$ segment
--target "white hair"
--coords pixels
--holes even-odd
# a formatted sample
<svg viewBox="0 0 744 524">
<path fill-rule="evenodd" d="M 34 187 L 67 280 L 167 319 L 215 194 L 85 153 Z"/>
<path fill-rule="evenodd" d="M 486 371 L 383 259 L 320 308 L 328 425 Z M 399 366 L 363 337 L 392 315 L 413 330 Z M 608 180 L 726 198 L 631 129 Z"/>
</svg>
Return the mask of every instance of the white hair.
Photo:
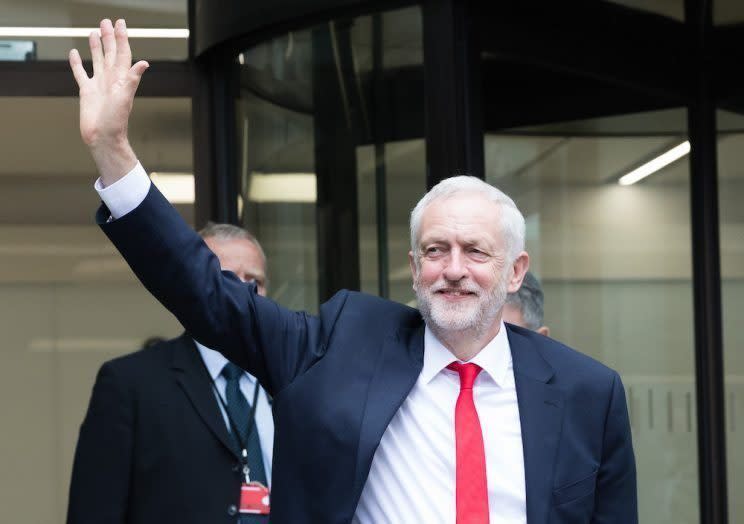
<svg viewBox="0 0 744 524">
<path fill-rule="evenodd" d="M 197 232 L 203 239 L 214 238 L 221 241 L 238 239 L 247 240 L 253 244 L 256 248 L 264 265 L 267 266 L 267 259 L 264 250 L 256 237 L 247 230 L 236 225 L 225 223 L 216 223 L 208 220 L 207 225 Z"/>
<path fill-rule="evenodd" d="M 525 221 L 523 216 L 512 199 L 502 191 L 478 178 L 471 176 L 462 175 L 444 179 L 437 184 L 421 198 L 411 212 L 410 221 L 411 248 L 416 265 L 418 266 L 421 253 L 418 244 L 421 219 L 427 206 L 436 200 L 446 198 L 465 193 L 477 194 L 498 205 L 500 211 L 501 219 L 497 225 L 500 226 L 505 245 L 505 252 L 511 264 L 524 249 L 525 239 Z"/>
</svg>

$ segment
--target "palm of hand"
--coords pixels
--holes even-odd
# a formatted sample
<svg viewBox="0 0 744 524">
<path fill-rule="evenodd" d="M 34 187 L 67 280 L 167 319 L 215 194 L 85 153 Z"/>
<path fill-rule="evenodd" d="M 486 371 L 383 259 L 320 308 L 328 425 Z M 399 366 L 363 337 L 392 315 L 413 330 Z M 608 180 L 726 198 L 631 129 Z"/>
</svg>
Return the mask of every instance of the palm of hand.
<svg viewBox="0 0 744 524">
<path fill-rule="evenodd" d="M 80 91 L 80 128 L 83 141 L 89 146 L 94 147 L 101 144 L 113 144 L 126 140 L 129 115 L 132 109 L 134 97 L 142 75 L 148 66 L 147 62 L 141 61 L 131 66 L 131 53 L 123 20 L 118 20 L 115 29 L 109 20 L 103 20 L 100 27 L 101 35 L 91 34 L 89 40 L 93 64 L 93 77 L 89 78 L 83 66 L 77 49 L 70 52 L 70 64 Z"/>
</svg>

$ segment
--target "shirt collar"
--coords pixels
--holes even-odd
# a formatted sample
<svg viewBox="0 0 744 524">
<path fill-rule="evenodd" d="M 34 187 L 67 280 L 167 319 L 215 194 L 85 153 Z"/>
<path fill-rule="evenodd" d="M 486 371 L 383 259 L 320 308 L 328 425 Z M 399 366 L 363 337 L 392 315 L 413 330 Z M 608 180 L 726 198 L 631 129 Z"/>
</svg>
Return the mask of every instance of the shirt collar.
<svg viewBox="0 0 744 524">
<path fill-rule="evenodd" d="M 206 347 L 195 340 L 194 340 L 210 376 L 214 380 L 221 376 L 222 369 L 229 362 L 226 357 L 217 351 Z M 255 383 L 255 378 L 245 371 L 244 374 L 251 384 Z"/>
<path fill-rule="evenodd" d="M 502 321 L 498 333 L 470 362 L 478 365 L 502 388 L 505 384 L 507 373 L 512 364 L 511 351 L 505 326 Z M 448 365 L 457 360 L 451 352 L 436 338 L 431 330 L 426 325 L 424 337 L 424 362 L 420 377 L 424 383 L 428 383 Z"/>
</svg>

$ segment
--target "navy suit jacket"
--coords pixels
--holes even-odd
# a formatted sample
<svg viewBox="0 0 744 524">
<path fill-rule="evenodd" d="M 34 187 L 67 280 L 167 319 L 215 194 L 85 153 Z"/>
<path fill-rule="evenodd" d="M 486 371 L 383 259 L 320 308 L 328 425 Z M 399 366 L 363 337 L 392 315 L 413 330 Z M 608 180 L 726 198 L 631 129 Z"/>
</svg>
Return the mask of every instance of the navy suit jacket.
<svg viewBox="0 0 744 524">
<path fill-rule="evenodd" d="M 417 310 L 379 298 L 343 290 L 321 306 L 319 316 L 290 311 L 256 294 L 254 286 L 241 283 L 232 273 L 220 271 L 218 260 L 153 186 L 145 200 L 134 211 L 110 223 L 106 207 L 99 209 L 98 222 L 148 289 L 182 322 L 193 337 L 209 347 L 220 348 L 228 358 L 255 375 L 274 399 L 275 436 L 271 522 L 286 524 L 351 522 L 380 438 L 422 371 L 424 322 Z M 637 522 L 635 469 L 625 397 L 619 376 L 607 367 L 555 341 L 508 324 L 523 441 L 528 523 L 533 524 L 556 523 L 601 523 L 632 524 Z"/>
<path fill-rule="evenodd" d="M 185 335 L 106 362 L 99 371 L 77 444 L 70 488 L 67 524 L 143 524 L 172 522 L 182 524 L 237 524 L 236 512 L 242 479 L 239 453 L 230 437 L 201 357 L 192 339 Z"/>
</svg>

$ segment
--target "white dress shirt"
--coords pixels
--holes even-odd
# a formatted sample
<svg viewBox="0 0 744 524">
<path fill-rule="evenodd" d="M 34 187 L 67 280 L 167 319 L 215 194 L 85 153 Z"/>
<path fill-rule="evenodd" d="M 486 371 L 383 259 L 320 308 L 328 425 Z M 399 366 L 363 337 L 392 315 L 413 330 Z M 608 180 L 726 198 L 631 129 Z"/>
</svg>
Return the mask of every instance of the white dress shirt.
<svg viewBox="0 0 744 524">
<path fill-rule="evenodd" d="M 136 166 L 126 175 L 114 183 L 108 186 L 104 186 L 100 178 L 96 180 L 94 187 L 102 201 L 108 207 L 112 219 L 118 219 L 136 208 L 145 198 L 150 188 L 151 180 L 139 161 Z"/>
<path fill-rule="evenodd" d="M 271 468 L 273 453 L 274 423 L 271 408 L 266 392 L 259 385 L 259 392 L 255 414 L 255 423 L 258 431 L 266 477 L 269 483 L 271 482 Z M 222 404 L 217 396 L 219 394 L 225 400 L 226 379 L 221 374 L 223 368 L 228 363 L 228 359 L 218 352 L 204 346 L 198 342 L 194 340 L 209 373 L 215 384 L 217 391 L 213 391 L 215 395 L 215 400 L 219 406 L 228 431 L 231 431 L 228 416 Z M 253 400 L 256 379 L 251 374 L 244 372 L 240 379 L 239 386 L 250 406 Z"/>
<path fill-rule="evenodd" d="M 353 524 L 454 524 L 456 516 L 455 467 L 456 454 L 454 416 L 460 386 L 458 373 L 445 369 L 455 358 L 433 335 L 427 326 L 425 332 L 423 368 L 415 384 L 388 426 L 374 455 L 370 471 L 353 519 Z M 483 433 L 487 472 L 490 524 L 526 524 L 526 493 L 521 429 L 510 346 L 503 322 L 497 336 L 470 361 L 483 369 L 474 383 L 474 400 Z M 94 186 L 115 220 L 137 207 L 145 199 L 151 182 L 139 162 L 128 175 L 104 189 L 99 179 Z M 260 434 L 264 453 L 271 448 Z"/>
<path fill-rule="evenodd" d="M 388 426 L 374 455 L 370 471 L 353 520 L 353 524 L 379 524 L 384 523 L 409 524 L 454 524 L 456 516 L 455 467 L 456 452 L 454 416 L 460 385 L 458 374 L 445 368 L 456 358 L 436 339 L 427 326 L 425 331 L 423 368 L 417 381 Z M 526 495 L 521 430 L 510 347 L 503 322 L 497 336 L 470 361 L 483 368 L 474 382 L 474 400 L 483 434 L 486 462 L 490 524 L 526 524 Z"/>
</svg>

